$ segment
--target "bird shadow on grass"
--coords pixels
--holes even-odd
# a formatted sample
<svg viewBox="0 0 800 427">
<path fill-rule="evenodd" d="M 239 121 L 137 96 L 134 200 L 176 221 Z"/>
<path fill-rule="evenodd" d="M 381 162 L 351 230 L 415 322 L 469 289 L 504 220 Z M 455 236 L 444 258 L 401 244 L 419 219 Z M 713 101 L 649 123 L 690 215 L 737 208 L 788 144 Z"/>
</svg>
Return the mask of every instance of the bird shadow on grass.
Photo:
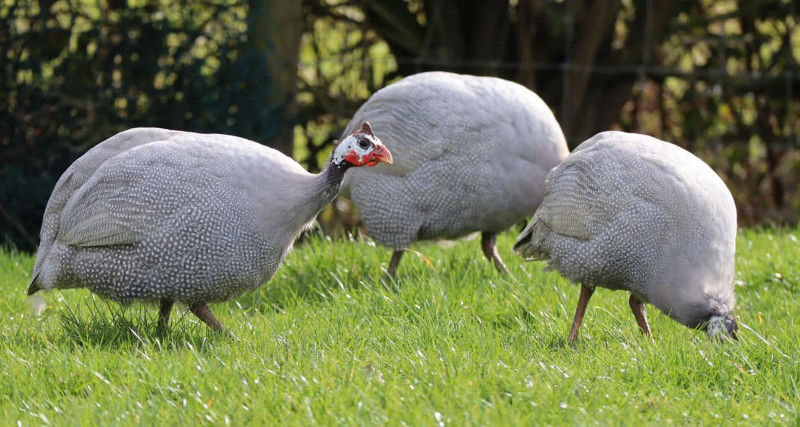
<svg viewBox="0 0 800 427">
<path fill-rule="evenodd" d="M 465 264 L 460 260 L 454 264 L 452 259 L 445 258 L 432 261 L 419 251 L 407 250 L 405 264 L 395 277 L 389 276 L 386 270 L 387 264 L 379 260 L 388 261 L 389 253 L 380 253 L 362 263 L 349 262 L 341 256 L 325 254 L 326 248 L 305 255 L 308 262 L 296 261 L 283 264 L 278 273 L 265 284 L 252 292 L 240 296 L 229 303 L 248 313 L 261 314 L 280 312 L 298 303 L 302 303 L 314 305 L 324 303 L 339 294 L 357 292 L 386 292 L 390 294 L 399 294 L 405 287 L 413 286 L 420 281 L 429 281 L 434 277 L 441 281 L 449 271 L 463 271 Z M 485 269 L 494 275 L 494 269 L 487 263 Z M 364 245 L 365 251 L 375 251 L 375 247 Z M 480 268 L 485 268 L 483 263 L 479 263 Z"/>
<path fill-rule="evenodd" d="M 316 271 L 310 271 L 285 264 L 279 277 L 275 277 L 261 287 L 251 292 L 245 294 L 228 303 L 237 307 L 242 312 L 249 314 L 266 314 L 280 312 L 300 302 L 313 305 L 323 303 L 331 299 L 336 293 L 349 292 L 380 287 L 390 290 L 400 288 L 396 280 L 383 277 L 384 273 L 380 271 L 366 271 L 359 266 L 338 266 L 327 272 L 326 276 L 322 276 Z"/>
<path fill-rule="evenodd" d="M 80 306 L 73 308 L 66 306 L 58 313 L 62 333 L 61 340 L 76 347 L 97 347 L 110 349 L 133 348 L 145 348 L 159 350 L 192 349 L 200 354 L 209 349 L 216 341 L 229 339 L 225 335 L 210 330 L 203 325 L 190 323 L 178 315 L 170 323 L 170 327 L 165 331 L 159 331 L 157 327 L 157 316 L 150 312 L 145 304 L 136 304 L 126 307 L 105 301 L 98 303 L 94 297 L 91 302 L 86 304 L 86 311 Z"/>
<path fill-rule="evenodd" d="M 337 251 L 330 239 L 317 230 L 307 234 L 303 244 L 296 244 L 294 252 L 281 266 L 273 278 L 254 291 L 240 296 L 229 303 L 232 310 L 236 306 L 245 312 L 262 314 L 280 312 L 298 303 L 319 304 L 330 300 L 333 296 L 343 293 L 363 291 L 382 291 L 399 292 L 413 277 L 413 269 L 409 265 L 413 260 L 408 258 L 420 257 L 430 270 L 436 270 L 430 260 L 416 250 L 408 250 L 404 266 L 396 278 L 389 277 L 385 271 L 392 251 L 384 249 L 376 249 L 375 244 L 367 238 L 348 235 L 346 239 L 340 242 L 344 247 Z"/>
</svg>

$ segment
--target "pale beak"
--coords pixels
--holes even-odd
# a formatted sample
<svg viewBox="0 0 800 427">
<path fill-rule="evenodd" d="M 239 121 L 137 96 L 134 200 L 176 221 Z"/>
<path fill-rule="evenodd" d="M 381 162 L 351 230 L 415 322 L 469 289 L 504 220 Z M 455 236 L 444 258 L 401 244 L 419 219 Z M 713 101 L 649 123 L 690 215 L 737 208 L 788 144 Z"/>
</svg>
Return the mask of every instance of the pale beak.
<svg viewBox="0 0 800 427">
<path fill-rule="evenodd" d="M 384 162 L 389 164 L 393 164 L 393 158 L 391 153 L 385 146 L 381 145 L 376 145 L 372 151 L 372 158 L 368 166 L 373 166 L 379 162 Z"/>
</svg>

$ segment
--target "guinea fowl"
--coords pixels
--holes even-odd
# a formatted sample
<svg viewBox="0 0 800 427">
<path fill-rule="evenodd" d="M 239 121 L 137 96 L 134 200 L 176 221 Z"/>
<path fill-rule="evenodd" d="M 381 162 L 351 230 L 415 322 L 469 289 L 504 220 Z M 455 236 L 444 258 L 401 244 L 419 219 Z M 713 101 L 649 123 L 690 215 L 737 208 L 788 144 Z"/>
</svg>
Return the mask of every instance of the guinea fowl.
<svg viewBox="0 0 800 427">
<path fill-rule="evenodd" d="M 44 289 L 85 287 L 98 294 L 126 305 L 135 300 L 160 301 L 159 330 L 165 330 L 174 301 L 188 304 L 189 310 L 215 330 L 223 327 L 208 308 L 207 303 L 227 300 L 262 285 L 274 274 L 298 235 L 338 193 L 345 173 L 350 167 L 392 162 L 392 157 L 366 122 L 335 147 L 326 170 L 314 175 L 280 152 L 257 143 L 233 136 L 184 132 L 152 128 L 131 129 L 105 140 L 73 163 L 60 178 L 48 202 L 43 219 L 40 242 L 28 295 Z"/>
<path fill-rule="evenodd" d="M 380 127 L 382 138 L 393 153 L 395 161 L 391 168 L 381 167 L 354 171 L 346 177 L 344 186 L 357 207 L 369 235 L 379 243 L 395 249 L 387 271 L 393 277 L 404 250 L 417 240 L 458 237 L 481 230 L 483 254 L 501 271 L 507 270 L 496 250 L 496 234 L 532 214 L 543 198 L 545 174 L 568 155 L 565 138 L 552 112 L 538 96 L 519 84 L 497 78 L 462 75 L 444 72 L 426 72 L 407 77 L 376 92 L 360 108 L 345 130 L 345 135 L 355 129 L 360 121 L 367 120 Z"/>
<path fill-rule="evenodd" d="M 716 173 L 701 160 L 678 146 L 644 135 L 616 132 L 603 132 L 584 142 L 561 164 L 548 175 L 544 199 L 526 229 L 520 235 L 513 249 L 526 258 L 549 260 L 549 266 L 571 280 L 581 284 L 580 298 L 568 341 L 576 340 L 588 302 L 596 286 L 630 291 L 629 305 L 643 333 L 650 336 L 650 330 L 645 314 L 644 302 L 649 302 L 676 321 L 693 328 L 702 327 L 714 338 L 727 334 L 735 339 L 738 326 L 732 314 L 735 302 L 733 286 L 735 242 L 737 224 L 735 204 L 731 193 Z"/>
</svg>

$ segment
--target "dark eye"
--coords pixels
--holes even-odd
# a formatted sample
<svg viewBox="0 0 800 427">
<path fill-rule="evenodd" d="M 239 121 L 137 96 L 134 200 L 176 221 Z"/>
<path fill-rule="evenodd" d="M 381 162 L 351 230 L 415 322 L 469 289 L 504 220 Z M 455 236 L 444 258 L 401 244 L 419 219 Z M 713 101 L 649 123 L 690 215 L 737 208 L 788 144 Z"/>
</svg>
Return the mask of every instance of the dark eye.
<svg viewBox="0 0 800 427">
<path fill-rule="evenodd" d="M 360 139 L 358 143 L 360 148 L 365 149 L 369 147 L 370 143 L 365 139 Z"/>
</svg>

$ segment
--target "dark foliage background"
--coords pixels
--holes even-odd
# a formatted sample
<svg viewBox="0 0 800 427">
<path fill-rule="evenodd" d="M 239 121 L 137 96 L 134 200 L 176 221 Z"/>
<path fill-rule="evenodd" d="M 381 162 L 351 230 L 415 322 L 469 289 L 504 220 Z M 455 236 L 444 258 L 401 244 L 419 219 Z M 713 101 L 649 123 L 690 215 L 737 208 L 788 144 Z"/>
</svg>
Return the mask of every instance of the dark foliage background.
<svg viewBox="0 0 800 427">
<path fill-rule="evenodd" d="M 800 215 L 800 119 L 800 103 L 798 0 L 561 0 L 246 0 L 135 0 L 0 0 L 0 234 L 26 250 L 36 246 L 42 213 L 52 187 L 65 168 L 84 151 L 117 131 L 136 126 L 156 126 L 196 131 L 229 133 L 264 142 L 294 156 L 311 170 L 318 170 L 326 159 L 330 145 L 358 106 L 374 91 L 403 76 L 428 69 L 501 76 L 522 83 L 540 94 L 554 110 L 573 146 L 600 130 L 617 129 L 641 132 L 672 141 L 698 154 L 723 176 L 735 195 L 742 223 L 795 223 Z M 359 220 L 346 202 L 339 202 L 321 217 L 327 231 L 351 229 Z"/>
<path fill-rule="evenodd" d="M 151 2 L 139 3 L 120 1 L 99 2 L 93 8 L 79 2 L 40 1 L 7 3 L 0 7 L 0 51 L 4 55 L 0 69 L 0 217 L 0 232 L 26 248 L 31 248 L 38 242 L 37 231 L 49 193 L 59 176 L 74 159 L 93 145 L 118 131 L 137 126 L 153 126 L 209 132 L 231 133 L 265 142 L 281 132 L 291 118 L 280 114 L 284 102 L 271 100 L 272 84 L 265 56 L 249 48 L 246 36 L 248 26 L 246 6 L 217 0 L 206 2 Z"/>
</svg>

